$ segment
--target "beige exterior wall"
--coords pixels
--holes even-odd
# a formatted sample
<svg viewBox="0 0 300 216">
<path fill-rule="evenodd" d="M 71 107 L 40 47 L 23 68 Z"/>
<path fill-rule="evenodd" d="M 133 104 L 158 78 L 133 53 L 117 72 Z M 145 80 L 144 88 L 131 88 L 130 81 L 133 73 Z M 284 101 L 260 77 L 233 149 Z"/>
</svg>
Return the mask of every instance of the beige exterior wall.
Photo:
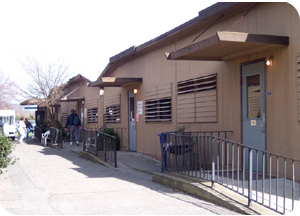
<svg viewBox="0 0 300 216">
<path fill-rule="evenodd" d="M 232 130 L 233 134 L 228 138 L 241 143 L 241 77 L 240 65 L 244 63 L 273 56 L 274 60 L 273 66 L 266 68 L 266 92 L 272 92 L 271 96 L 266 94 L 266 126 L 267 150 L 284 155 L 297 158 L 300 152 L 300 127 L 298 119 L 298 94 L 297 71 L 297 56 L 300 52 L 300 43 L 298 39 L 300 32 L 299 16 L 294 7 L 286 3 L 265 3 L 255 8 L 230 31 L 286 36 L 290 37 L 290 46 L 236 58 L 228 61 L 220 62 L 188 61 L 167 61 L 163 53 L 177 50 L 191 44 L 192 40 L 201 33 L 202 29 L 197 33 L 170 45 L 158 49 L 128 62 L 116 70 L 111 76 L 122 77 L 143 77 L 143 83 L 137 86 L 128 86 L 124 88 L 105 88 L 104 102 L 106 97 L 117 95 L 121 95 L 121 123 L 106 124 L 107 127 L 126 128 L 126 135 L 123 149 L 128 148 L 128 91 L 138 87 L 137 101 L 142 101 L 145 105 L 145 89 L 172 83 L 172 121 L 165 123 L 146 123 L 143 115 L 141 115 L 137 126 L 137 151 L 141 152 L 156 158 L 160 158 L 159 133 L 173 130 L 182 125 L 177 122 L 177 110 L 176 105 L 177 97 L 176 82 L 210 74 L 217 73 L 217 123 L 186 123 L 187 131 L 220 130 Z M 244 14 L 242 13 L 218 23 L 205 32 L 197 41 L 210 37 L 218 31 L 226 31 Z"/>
<path fill-rule="evenodd" d="M 98 88 L 92 88 L 88 87 L 89 82 L 85 82 L 83 85 L 68 97 L 69 100 L 73 98 L 80 98 L 84 97 L 83 111 L 81 108 L 81 106 L 80 102 L 68 101 L 64 102 L 60 102 L 59 120 L 64 115 L 65 117 L 64 113 L 67 113 L 67 116 L 71 114 L 71 109 L 75 109 L 77 114 L 80 116 L 83 121 L 84 128 L 97 128 L 101 122 L 103 122 L 102 116 L 100 115 L 99 114 L 103 112 L 102 110 L 101 101 L 99 90 Z M 94 107 L 98 108 L 98 115 L 98 122 L 96 123 L 87 123 L 87 110 Z"/>
</svg>

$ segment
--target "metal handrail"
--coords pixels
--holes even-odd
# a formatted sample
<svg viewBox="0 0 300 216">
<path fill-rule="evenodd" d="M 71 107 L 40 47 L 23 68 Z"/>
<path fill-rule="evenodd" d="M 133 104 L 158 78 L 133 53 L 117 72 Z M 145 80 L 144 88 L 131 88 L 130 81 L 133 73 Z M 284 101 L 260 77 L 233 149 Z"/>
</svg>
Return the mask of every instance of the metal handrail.
<svg viewBox="0 0 300 216">
<path fill-rule="evenodd" d="M 87 151 L 96 155 L 97 156 L 101 157 L 105 162 L 108 161 L 113 162 L 116 168 L 117 166 L 117 148 L 116 137 L 113 136 L 105 133 L 98 129 L 83 129 L 83 151 Z"/>
<path fill-rule="evenodd" d="M 34 133 L 36 138 L 38 138 L 40 144 L 41 140 L 41 137 L 42 131 L 40 127 L 36 126 L 35 125 Z"/>
<path fill-rule="evenodd" d="M 58 147 L 62 148 L 61 149 L 63 148 L 62 143 L 62 131 L 57 128 L 53 127 L 50 127 L 50 137 L 49 137 L 52 143 L 54 143 L 58 145 Z"/>
<path fill-rule="evenodd" d="M 263 153 L 270 154 L 274 156 L 276 156 L 288 159 L 288 160 L 292 160 L 300 163 L 300 160 L 299 160 L 285 156 L 276 153 L 272 153 L 267 151 L 262 150 L 252 147 L 244 145 L 240 143 L 229 140 L 228 140 L 221 138 L 222 139 L 225 141 L 238 145 L 244 147 L 250 148 L 254 150 L 259 151 Z M 186 137 L 200 137 L 196 135 L 185 135 L 179 134 L 175 132 L 170 132 L 172 133 L 167 132 L 169 133 L 161 133 L 163 134 L 178 135 Z M 209 132 L 211 131 L 207 131 L 205 132 L 182 132 L 185 133 L 215 133 L 218 131 Z M 219 138 L 221 137 L 214 136 L 210 136 L 204 135 L 207 137 Z M 233 132 L 231 131 L 221 131 L 224 132 Z"/>
<path fill-rule="evenodd" d="M 300 165 L 300 160 L 287 157 L 248 146 L 223 138 L 217 136 L 197 135 L 204 132 L 200 132 L 193 136 L 190 132 L 186 133 L 170 132 L 161 134 L 162 167 L 162 171 L 168 170 L 178 172 L 182 174 L 211 181 L 212 187 L 217 183 L 234 191 L 248 198 L 248 204 L 250 207 L 253 201 L 268 207 L 278 212 L 285 213 L 286 207 L 287 185 L 287 181 L 291 180 L 291 210 L 294 210 L 296 183 L 295 179 L 296 175 L 295 170 L 295 164 Z M 279 190 L 279 177 L 283 180 L 283 185 Z M 272 181 L 275 181 L 276 188 L 272 191 Z M 290 170 L 287 169 L 287 162 L 289 165 Z M 276 193 L 272 202 L 273 193 Z M 275 158 L 275 167 L 273 164 Z M 248 186 L 244 186 L 247 182 Z M 274 207 L 274 199 L 276 203 Z"/>
</svg>

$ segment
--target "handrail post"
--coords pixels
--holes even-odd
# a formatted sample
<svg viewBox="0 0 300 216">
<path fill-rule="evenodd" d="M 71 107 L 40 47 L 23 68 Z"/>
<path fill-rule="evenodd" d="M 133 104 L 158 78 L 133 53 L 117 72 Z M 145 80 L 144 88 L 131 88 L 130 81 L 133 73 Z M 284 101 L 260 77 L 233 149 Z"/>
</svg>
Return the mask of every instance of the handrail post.
<svg viewBox="0 0 300 216">
<path fill-rule="evenodd" d="M 98 142 L 98 133 L 100 133 L 96 131 L 96 154 L 94 155 L 98 156 L 99 143 Z M 91 134 L 92 134 L 92 133 L 91 132 Z M 100 140 L 100 139 L 99 138 L 99 140 Z"/>
<path fill-rule="evenodd" d="M 213 138 L 211 137 L 212 153 L 212 183 L 211 187 L 214 188 L 215 180 L 215 138 Z"/>
<path fill-rule="evenodd" d="M 115 157 L 115 167 L 117 167 L 117 145 L 116 138 L 110 138 L 114 140 L 114 141 L 115 150 L 114 148 L 115 152 L 114 150 Z"/>
<path fill-rule="evenodd" d="M 248 189 L 248 207 L 251 207 L 252 205 L 252 172 L 253 168 L 252 153 L 252 148 L 249 148 L 249 174 Z"/>
<path fill-rule="evenodd" d="M 164 149 L 163 145 L 164 139 L 164 133 L 161 133 L 160 135 L 160 139 L 161 153 L 161 172 L 164 172 L 165 169 L 164 164 Z"/>
<path fill-rule="evenodd" d="M 106 138 L 104 134 L 103 139 L 103 143 L 104 157 L 104 161 L 106 162 L 107 161 L 106 154 Z"/>
<path fill-rule="evenodd" d="M 84 152 L 86 148 L 85 143 L 85 131 L 83 127 L 82 132 L 82 136 L 83 146 L 83 150 Z"/>
<path fill-rule="evenodd" d="M 294 209 L 294 207 L 295 203 L 294 205 L 295 197 L 295 163 L 293 159 L 292 162 L 292 212 Z"/>
</svg>

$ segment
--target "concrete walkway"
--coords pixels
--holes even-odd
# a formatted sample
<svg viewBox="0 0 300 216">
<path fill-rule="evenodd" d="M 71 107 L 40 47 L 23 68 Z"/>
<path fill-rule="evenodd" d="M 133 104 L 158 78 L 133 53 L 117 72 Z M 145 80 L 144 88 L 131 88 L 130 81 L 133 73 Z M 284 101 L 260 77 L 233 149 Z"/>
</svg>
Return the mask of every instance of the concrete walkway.
<svg viewBox="0 0 300 216">
<path fill-rule="evenodd" d="M 279 214 L 274 211 L 261 205 L 254 202 L 252 207 L 248 209 L 248 202 L 247 198 L 236 193 L 231 190 L 221 186 L 217 184 L 215 188 L 211 189 L 211 181 L 204 181 L 191 178 L 177 174 L 165 172 L 161 173 L 161 162 L 151 158 L 139 153 L 130 152 L 124 151 L 118 151 L 118 167 L 125 167 L 133 169 L 141 172 L 148 173 L 153 175 L 153 181 L 174 188 L 174 189 L 186 192 L 188 194 L 198 197 L 203 200 L 206 200 L 225 207 L 242 214 L 259 214 L 268 215 Z M 82 152 L 82 146 L 78 146 L 74 145 L 70 146 L 68 142 L 64 145 L 64 149 L 72 151 L 78 153 Z M 299 203 L 297 198 L 296 209 L 292 212 L 287 210 L 286 213 L 288 215 L 293 215 L 298 212 Z M 275 187 L 275 182 L 271 185 Z M 289 200 L 287 198 L 287 204 L 289 204 Z M 275 200 L 276 196 L 271 199 Z M 273 192 L 275 190 L 273 187 Z M 255 197 L 255 194 L 252 196 Z"/>
<path fill-rule="evenodd" d="M 148 173 L 160 172 L 160 166 L 159 162 L 141 154 L 129 152 L 118 152 L 118 168 L 109 168 L 79 157 L 79 153 L 83 147 L 70 146 L 66 142 L 63 149 L 49 148 L 33 142 L 25 144 L 17 144 L 13 155 L 18 159 L 15 165 L 9 166 L 5 174 L 0 175 L 0 203 L 4 209 L 1 215 L 9 214 L 7 213 L 32 215 L 39 214 L 158 214 L 162 214 L 166 215 L 177 214 L 214 214 L 231 215 L 236 213 L 208 202 L 203 201 L 168 187 L 156 183 L 152 181 L 152 176 Z"/>
</svg>

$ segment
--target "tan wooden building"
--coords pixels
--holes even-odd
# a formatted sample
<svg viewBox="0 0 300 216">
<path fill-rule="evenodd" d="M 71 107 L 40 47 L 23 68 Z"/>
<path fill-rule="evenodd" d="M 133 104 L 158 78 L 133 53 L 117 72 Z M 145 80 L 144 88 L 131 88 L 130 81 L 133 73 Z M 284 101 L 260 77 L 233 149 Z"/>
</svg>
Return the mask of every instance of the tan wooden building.
<svg viewBox="0 0 300 216">
<path fill-rule="evenodd" d="M 88 85 L 92 82 L 78 73 L 78 75 L 72 78 L 67 82 L 61 86 L 61 92 L 57 99 L 58 104 L 56 114 L 56 119 L 60 121 L 64 127 L 67 120 L 68 115 L 71 114 L 71 109 L 74 109 L 79 116 L 82 123 L 82 127 L 93 128 L 98 128 L 98 107 L 100 107 L 100 103 L 99 90 L 95 88 L 89 88 Z"/>
<path fill-rule="evenodd" d="M 199 12 L 199 16 L 141 45 L 132 47 L 110 58 L 110 62 L 96 81 L 89 85 L 97 88 L 97 98 L 85 99 L 86 105 L 95 100 L 91 108 L 98 106 L 98 127 L 122 128 L 123 132 L 121 148 L 140 152 L 160 159 L 159 133 L 171 131 L 184 126 L 187 131 L 233 131 L 228 139 L 272 152 L 299 159 L 300 149 L 300 71 L 300 29 L 299 14 L 293 6 L 287 3 L 270 3 L 237 2 L 235 3 L 218 3 Z M 99 88 L 104 90 L 104 95 L 99 96 Z M 87 123 L 87 127 L 94 123 Z M 87 112 L 90 107 L 86 106 Z"/>
</svg>

